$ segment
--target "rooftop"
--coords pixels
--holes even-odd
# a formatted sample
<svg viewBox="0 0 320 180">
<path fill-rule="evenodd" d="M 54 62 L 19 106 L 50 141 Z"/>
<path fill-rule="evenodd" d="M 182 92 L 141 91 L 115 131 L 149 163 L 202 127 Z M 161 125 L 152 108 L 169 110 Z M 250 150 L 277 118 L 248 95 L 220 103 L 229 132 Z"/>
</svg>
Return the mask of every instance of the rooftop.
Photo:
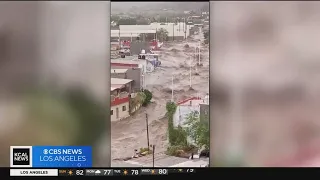
<svg viewBox="0 0 320 180">
<path fill-rule="evenodd" d="M 111 69 L 111 73 L 126 73 L 128 70 L 129 69 Z"/>
<path fill-rule="evenodd" d="M 111 78 L 111 87 L 116 87 L 113 85 L 124 85 L 134 80 L 129 79 L 125 79 L 115 78 Z"/>
<path fill-rule="evenodd" d="M 111 65 L 123 64 L 124 65 L 133 65 L 137 67 L 141 64 L 145 64 L 147 60 L 140 59 L 130 60 L 124 60 L 124 58 L 119 58 L 115 59 L 111 59 L 111 63 L 112 63 Z"/>
<path fill-rule="evenodd" d="M 113 91 L 119 88 L 117 87 L 111 87 L 111 91 Z"/>
<path fill-rule="evenodd" d="M 189 105 L 187 106 L 191 105 L 196 106 L 201 104 L 202 102 L 203 104 L 203 99 L 202 99 L 199 97 L 193 97 L 186 99 L 178 102 L 177 105 L 183 105 L 181 106 Z M 189 102 L 191 101 L 192 103 Z"/>
<path fill-rule="evenodd" d="M 112 60 L 112 62 L 116 60 L 123 61 L 132 61 L 138 59 L 138 57 L 136 56 L 125 56 L 125 58 L 119 58 Z"/>
</svg>

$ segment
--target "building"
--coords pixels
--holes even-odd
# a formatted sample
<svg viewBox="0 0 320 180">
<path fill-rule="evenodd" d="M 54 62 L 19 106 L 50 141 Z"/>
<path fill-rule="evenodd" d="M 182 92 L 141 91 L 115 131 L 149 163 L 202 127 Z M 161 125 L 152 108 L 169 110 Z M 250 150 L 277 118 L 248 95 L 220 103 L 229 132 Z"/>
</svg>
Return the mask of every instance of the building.
<svg viewBox="0 0 320 180">
<path fill-rule="evenodd" d="M 121 87 L 115 87 L 111 86 L 111 109 L 110 113 L 111 121 L 116 121 L 130 116 L 129 110 L 129 106 L 130 100 L 129 93 L 124 91 L 121 91 Z"/>
<path fill-rule="evenodd" d="M 132 41 L 137 40 L 140 35 L 142 35 L 142 39 L 146 34 L 148 37 L 154 37 L 151 39 L 155 39 L 156 37 L 155 35 L 158 30 L 162 28 L 166 30 L 168 33 L 168 40 L 182 40 L 187 38 L 190 34 L 189 29 L 194 26 L 193 25 L 189 25 L 184 22 L 174 23 L 155 23 L 157 22 L 146 25 L 120 25 L 118 30 L 114 29 L 115 30 L 111 30 L 111 38 L 117 38 L 121 40 L 130 40 Z"/>
<path fill-rule="evenodd" d="M 115 29 L 111 30 L 111 38 L 114 39 L 126 40 L 130 40 L 131 42 L 137 40 L 141 33 L 142 34 L 149 34 L 153 36 L 156 32 L 156 30 L 154 29 L 144 29 L 139 26 L 149 26 L 147 25 L 120 25 L 120 27 L 119 29 Z M 121 26 L 132 26 L 132 29 L 123 30 L 122 31 Z M 141 30 L 139 29 L 135 30 L 135 27 L 141 28 Z"/>
<path fill-rule="evenodd" d="M 129 79 L 133 80 L 132 83 L 132 90 L 133 92 L 137 92 L 141 90 L 143 86 L 142 87 L 141 76 L 142 76 L 141 69 L 139 68 L 131 68 L 127 69 L 111 69 L 111 78 Z"/>
<path fill-rule="evenodd" d="M 183 100 L 177 103 L 177 108 L 173 118 L 173 123 L 174 127 L 182 126 L 183 127 L 187 117 L 191 112 L 195 111 L 200 112 L 200 104 L 204 102 L 203 101 L 200 97 L 194 97 Z"/>
<path fill-rule="evenodd" d="M 111 78 L 114 78 L 127 79 L 127 73 L 128 69 L 111 69 Z"/>
<path fill-rule="evenodd" d="M 177 108 L 175 113 L 173 117 L 173 126 L 176 127 L 180 126 L 183 127 L 187 126 L 184 124 L 187 122 L 187 118 L 188 116 L 191 112 L 195 112 L 199 113 L 200 119 L 201 121 L 201 109 L 203 112 L 204 113 L 209 113 L 209 108 L 207 99 L 210 97 L 206 96 L 205 98 L 196 97 L 192 97 L 184 100 L 177 103 Z M 188 140 L 191 144 L 192 143 L 191 138 L 188 138 Z M 207 121 L 202 121 L 205 122 Z"/>
<path fill-rule="evenodd" d="M 126 92 L 130 94 L 132 93 L 132 81 L 134 80 L 128 79 L 112 78 L 111 79 L 111 87 L 116 89 L 113 90 L 117 90 L 118 93 L 122 92 Z"/>
<path fill-rule="evenodd" d="M 210 112 L 209 101 L 209 95 L 207 94 L 203 100 L 204 100 L 203 103 L 200 103 L 200 121 L 202 121 L 204 123 L 209 123 Z"/>
<path fill-rule="evenodd" d="M 137 59 L 137 57 L 130 56 L 127 58 L 131 58 L 133 60 L 124 60 L 125 58 L 116 59 L 112 59 L 111 62 L 111 68 L 116 69 L 120 69 L 137 68 L 141 68 L 142 74 L 150 72 L 153 72 L 154 68 L 154 64 L 152 62 L 145 59 Z"/>
</svg>

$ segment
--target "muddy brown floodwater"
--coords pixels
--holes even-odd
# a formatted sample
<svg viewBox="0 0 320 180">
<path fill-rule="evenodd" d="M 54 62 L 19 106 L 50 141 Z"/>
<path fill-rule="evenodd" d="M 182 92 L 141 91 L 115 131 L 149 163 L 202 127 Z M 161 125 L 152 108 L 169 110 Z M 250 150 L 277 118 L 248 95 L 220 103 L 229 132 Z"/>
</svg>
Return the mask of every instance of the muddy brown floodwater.
<svg viewBox="0 0 320 180">
<path fill-rule="evenodd" d="M 147 89 L 153 93 L 153 103 L 152 103 L 146 107 L 143 107 L 132 116 L 121 121 L 111 122 L 111 147 L 112 159 L 120 159 L 130 157 L 133 155 L 134 149 L 139 149 L 143 147 L 147 147 L 147 142 L 146 121 L 145 114 L 148 113 L 150 144 L 156 145 L 156 153 L 165 152 L 167 145 L 167 128 L 168 122 L 165 116 L 166 111 L 165 107 L 167 102 L 171 100 L 172 76 L 173 76 L 174 101 L 176 102 L 194 96 L 203 96 L 207 93 L 209 93 L 209 49 L 208 45 L 201 44 L 201 57 L 200 61 L 203 66 L 197 66 L 198 61 L 199 60 L 193 57 L 195 50 L 199 43 L 199 41 L 203 42 L 203 32 L 183 42 L 166 42 L 162 48 L 160 60 L 162 61 L 161 67 L 146 76 Z M 192 90 L 189 89 L 190 81 L 190 65 L 191 63 L 192 85 Z M 188 44 L 189 48 L 184 47 Z"/>
</svg>

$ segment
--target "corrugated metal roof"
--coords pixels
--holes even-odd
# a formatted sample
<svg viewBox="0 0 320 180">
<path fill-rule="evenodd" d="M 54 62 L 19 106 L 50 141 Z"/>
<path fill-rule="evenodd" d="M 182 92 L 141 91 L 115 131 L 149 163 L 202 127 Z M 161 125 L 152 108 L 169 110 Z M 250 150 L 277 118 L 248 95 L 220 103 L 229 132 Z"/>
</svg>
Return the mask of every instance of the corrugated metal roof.
<svg viewBox="0 0 320 180">
<path fill-rule="evenodd" d="M 134 80 L 129 79 L 125 79 L 115 78 L 111 78 L 111 86 L 114 87 L 114 85 L 124 85 Z"/>
</svg>

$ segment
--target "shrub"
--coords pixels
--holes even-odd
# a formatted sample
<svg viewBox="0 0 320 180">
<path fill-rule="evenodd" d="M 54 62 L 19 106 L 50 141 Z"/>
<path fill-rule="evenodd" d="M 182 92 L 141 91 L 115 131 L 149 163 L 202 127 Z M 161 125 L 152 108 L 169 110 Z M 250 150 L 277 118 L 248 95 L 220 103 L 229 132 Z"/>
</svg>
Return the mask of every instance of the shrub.
<svg viewBox="0 0 320 180">
<path fill-rule="evenodd" d="M 145 95 L 145 99 L 143 103 L 143 106 L 147 106 L 151 101 L 152 97 L 152 93 L 148 90 L 146 89 L 143 91 Z"/>
</svg>

